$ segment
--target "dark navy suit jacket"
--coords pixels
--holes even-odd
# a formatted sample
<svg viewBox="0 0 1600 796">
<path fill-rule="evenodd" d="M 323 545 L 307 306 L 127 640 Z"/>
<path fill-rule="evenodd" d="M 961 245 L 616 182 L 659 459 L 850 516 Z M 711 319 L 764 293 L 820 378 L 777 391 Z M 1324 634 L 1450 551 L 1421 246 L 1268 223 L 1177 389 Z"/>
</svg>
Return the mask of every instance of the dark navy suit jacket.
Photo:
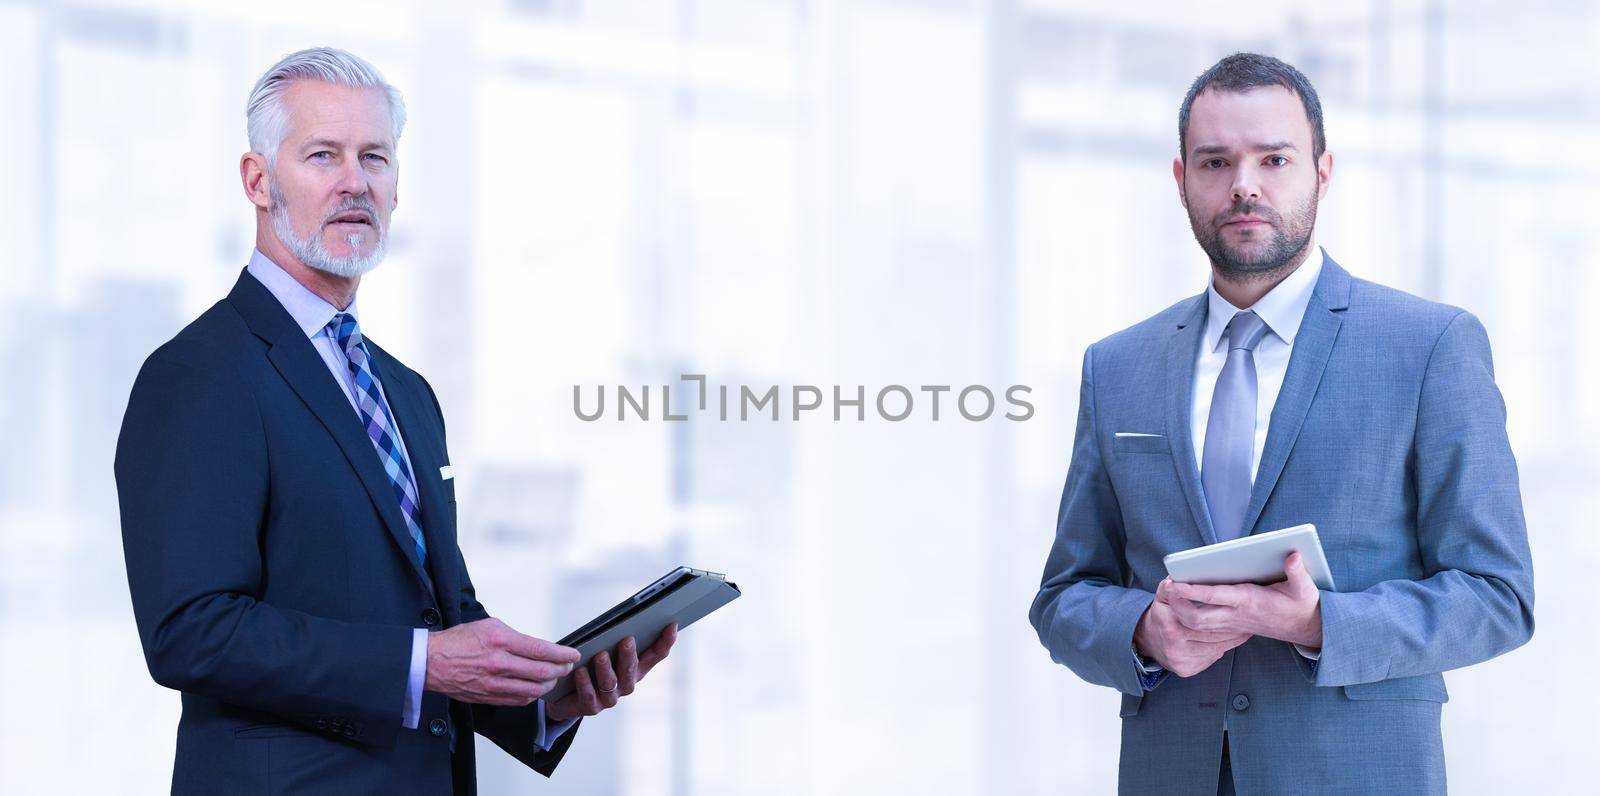
<svg viewBox="0 0 1600 796">
<path fill-rule="evenodd" d="M 303 331 L 264 286 L 244 272 L 230 293 L 146 359 L 134 385 L 119 437 L 115 463 L 126 562 L 134 612 L 148 667 L 157 683 L 183 692 L 172 787 L 173 793 L 474 793 L 474 732 L 481 733 L 518 759 L 548 777 L 576 734 L 569 729 L 548 753 L 534 745 L 536 709 L 469 705 L 426 692 L 417 730 L 401 726 L 414 627 L 440 629 L 485 618 L 457 544 L 454 481 L 440 478 L 448 459 L 443 414 L 428 382 L 369 340 L 366 344 L 410 454 L 419 493 L 429 562 L 421 567 L 392 489 L 361 422 Z"/>
</svg>

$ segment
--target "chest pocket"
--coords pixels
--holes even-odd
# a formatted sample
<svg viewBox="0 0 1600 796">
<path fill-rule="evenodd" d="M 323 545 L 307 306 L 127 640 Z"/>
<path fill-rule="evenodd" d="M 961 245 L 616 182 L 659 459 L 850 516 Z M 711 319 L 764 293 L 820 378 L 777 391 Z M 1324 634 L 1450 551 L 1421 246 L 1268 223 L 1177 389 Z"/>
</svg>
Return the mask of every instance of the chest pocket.
<svg viewBox="0 0 1600 796">
<path fill-rule="evenodd" d="M 1170 456 L 1171 451 L 1167 438 L 1163 435 L 1134 435 L 1118 434 L 1113 437 L 1112 448 L 1114 454 L 1120 456 L 1126 454 L 1165 454 Z"/>
<path fill-rule="evenodd" d="M 456 483 L 452 473 L 449 477 L 442 478 L 442 490 L 447 501 L 454 504 L 456 500 Z M 445 474 L 449 474 L 448 465 L 446 465 Z"/>
</svg>

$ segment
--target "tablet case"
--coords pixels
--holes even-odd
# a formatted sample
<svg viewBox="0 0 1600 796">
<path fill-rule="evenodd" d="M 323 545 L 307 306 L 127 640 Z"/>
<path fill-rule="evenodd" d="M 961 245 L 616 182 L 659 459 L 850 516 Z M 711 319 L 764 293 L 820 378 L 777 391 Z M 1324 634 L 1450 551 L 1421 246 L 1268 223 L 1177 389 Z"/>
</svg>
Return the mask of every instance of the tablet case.
<svg viewBox="0 0 1600 796">
<path fill-rule="evenodd" d="M 613 650 L 625 637 L 634 636 L 641 654 L 669 624 L 677 622 L 679 631 L 742 595 L 736 585 L 717 573 L 694 571 L 694 576 L 636 612 L 575 643 L 565 639 L 558 643 L 578 648 L 582 656 L 579 666 L 588 666 L 594 656 L 603 651 Z M 553 688 L 542 697 L 549 704 L 574 690 L 575 686 L 574 673 L 559 679 Z"/>
</svg>

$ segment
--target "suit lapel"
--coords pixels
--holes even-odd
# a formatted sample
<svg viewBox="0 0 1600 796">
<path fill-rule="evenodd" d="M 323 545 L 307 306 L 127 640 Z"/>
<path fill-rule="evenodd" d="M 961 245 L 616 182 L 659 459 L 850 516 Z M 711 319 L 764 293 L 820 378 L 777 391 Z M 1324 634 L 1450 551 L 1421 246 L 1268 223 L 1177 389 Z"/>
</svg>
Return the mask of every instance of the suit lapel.
<svg viewBox="0 0 1600 796">
<path fill-rule="evenodd" d="M 1342 323 L 1342 313 L 1348 306 L 1350 275 L 1330 258 L 1325 256 L 1323 268 L 1298 331 L 1283 384 L 1272 412 L 1268 434 L 1242 527 L 1252 532 L 1295 444 L 1321 380 Z"/>
<path fill-rule="evenodd" d="M 1170 336 L 1165 354 L 1166 392 L 1165 410 L 1167 432 L 1174 464 L 1184 495 L 1204 544 L 1216 543 L 1216 538 L 1203 493 L 1194 454 L 1190 414 L 1196 354 L 1206 317 L 1206 293 L 1194 298 L 1185 319 Z"/>
<path fill-rule="evenodd" d="M 422 582 L 431 589 L 431 584 L 421 566 L 394 492 L 371 440 L 366 434 L 355 411 L 304 333 L 267 289 L 245 271 L 229 297 L 254 333 L 271 344 L 267 357 L 335 440 L 358 476 L 389 532 Z"/>
<path fill-rule="evenodd" d="M 436 443 L 432 428 L 435 424 L 431 403 L 405 378 L 398 362 L 384 350 L 369 342 L 368 347 L 377 366 L 377 373 L 399 428 L 402 441 L 410 460 L 419 493 L 420 518 L 429 552 L 429 567 L 439 594 L 455 594 L 453 569 L 444 564 L 454 559 L 447 551 L 454 551 L 456 542 L 440 475 L 440 467 L 446 463 L 445 454 Z"/>
</svg>

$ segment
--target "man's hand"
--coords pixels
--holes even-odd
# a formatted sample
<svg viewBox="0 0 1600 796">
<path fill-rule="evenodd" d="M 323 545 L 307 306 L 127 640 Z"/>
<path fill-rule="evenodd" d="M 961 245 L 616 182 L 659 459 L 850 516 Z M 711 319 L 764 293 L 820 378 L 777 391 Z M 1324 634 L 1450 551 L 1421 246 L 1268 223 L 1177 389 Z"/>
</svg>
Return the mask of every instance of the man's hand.
<svg viewBox="0 0 1600 796">
<path fill-rule="evenodd" d="M 550 690 L 558 679 L 571 671 L 581 656 L 577 650 L 521 634 L 493 617 L 431 633 L 428 639 L 425 690 L 443 694 L 458 701 L 503 706 L 526 706 Z"/>
<path fill-rule="evenodd" d="M 652 645 L 641 655 L 637 653 L 635 639 L 630 635 L 617 646 L 614 666 L 610 652 L 600 652 L 592 661 L 593 675 L 585 668 L 579 668 L 574 677 L 576 689 L 553 704 L 546 703 L 546 720 L 558 722 L 581 716 L 593 716 L 616 705 L 621 697 L 631 694 L 640 680 L 667 656 L 676 638 L 677 625 L 673 624 L 666 628 Z"/>
<path fill-rule="evenodd" d="M 1138 622 L 1134 635 L 1134 642 L 1141 655 L 1156 662 L 1168 671 L 1180 677 L 1189 677 L 1204 671 L 1228 651 L 1248 640 L 1250 633 L 1225 632 L 1191 629 L 1180 622 L 1171 603 L 1177 601 L 1172 596 L 1172 589 L 1178 585 L 1167 579 L 1158 585 L 1155 599 Z"/>
<path fill-rule="evenodd" d="M 1194 631 L 1229 634 L 1260 635 L 1300 645 L 1309 649 L 1320 649 L 1322 641 L 1320 607 L 1320 593 L 1308 574 L 1298 552 L 1292 552 L 1285 561 L 1286 580 L 1265 586 L 1250 584 L 1208 586 L 1177 583 L 1168 584 L 1171 609 L 1184 627 Z"/>
</svg>

